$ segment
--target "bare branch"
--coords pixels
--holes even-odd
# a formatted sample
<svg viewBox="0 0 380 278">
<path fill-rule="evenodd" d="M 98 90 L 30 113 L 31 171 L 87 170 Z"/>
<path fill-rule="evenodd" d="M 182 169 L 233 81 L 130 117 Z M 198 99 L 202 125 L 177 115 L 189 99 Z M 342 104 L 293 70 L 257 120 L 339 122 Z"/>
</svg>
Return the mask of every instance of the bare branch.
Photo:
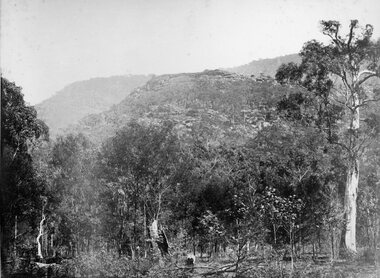
<svg viewBox="0 0 380 278">
<path fill-rule="evenodd" d="M 308 169 L 298 178 L 298 182 L 301 182 L 302 180 L 306 175 L 309 171 L 309 169 Z"/>
<path fill-rule="evenodd" d="M 348 152 L 350 152 L 350 148 L 344 144 L 339 142 L 333 142 L 333 144 L 335 144 L 343 148 Z"/>
<path fill-rule="evenodd" d="M 360 75 L 367 74 L 376 74 L 376 72 L 374 71 L 368 70 L 364 70 L 358 73 L 358 79 L 362 76 Z"/>
<path fill-rule="evenodd" d="M 365 106 L 367 103 L 372 102 L 376 102 L 380 101 L 380 98 L 376 98 L 378 99 L 371 99 L 363 100 L 361 106 Z"/>
<path fill-rule="evenodd" d="M 357 86 L 359 86 L 364 83 L 364 82 L 370 78 L 375 77 L 380 77 L 376 72 L 370 71 L 364 71 L 360 73 L 359 74 L 358 80 L 362 74 L 370 74 L 368 75 L 362 79 L 363 80 L 358 81 Z"/>
<path fill-rule="evenodd" d="M 348 49 L 350 52 L 350 48 L 354 33 L 353 31 L 356 26 L 358 22 L 357 20 L 352 20 L 350 26 L 349 38 L 347 44 Z M 351 52 L 350 54 L 350 59 L 351 57 Z"/>
</svg>

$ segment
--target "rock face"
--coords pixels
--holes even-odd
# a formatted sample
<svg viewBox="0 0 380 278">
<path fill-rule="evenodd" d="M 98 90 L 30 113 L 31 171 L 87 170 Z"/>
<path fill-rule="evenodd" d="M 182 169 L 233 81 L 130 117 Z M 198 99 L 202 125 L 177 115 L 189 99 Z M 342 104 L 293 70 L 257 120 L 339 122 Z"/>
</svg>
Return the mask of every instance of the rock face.
<svg viewBox="0 0 380 278">
<path fill-rule="evenodd" d="M 136 88 L 145 84 L 153 76 L 137 75 L 129 75 L 127 76 L 117 76 L 105 78 L 96 78 L 85 81 L 79 81 L 67 86 L 50 98 L 35 106 L 39 118 L 45 121 L 49 127 L 51 136 L 54 137 L 70 125 L 78 122 L 81 118 L 94 113 L 100 113 L 107 110 L 113 105 L 118 103 L 127 96 Z"/>
<path fill-rule="evenodd" d="M 280 96 L 286 93 L 284 88 L 276 83 L 272 78 L 259 82 L 251 77 L 219 70 L 208 70 L 200 73 L 190 73 L 155 76 L 143 86 L 136 89 L 120 103 L 104 113 L 90 115 L 81 120 L 78 125 L 70 127 L 69 132 L 82 132 L 91 139 L 97 141 L 102 141 L 108 137 L 113 136 L 116 130 L 122 127 L 132 119 L 148 123 L 156 123 L 169 120 L 175 124 L 176 130 L 183 143 L 193 139 L 194 135 L 207 139 L 209 144 L 217 144 L 221 142 L 230 143 L 237 143 L 254 135 L 257 130 L 271 120 L 271 114 L 274 108 L 274 104 Z"/>
</svg>

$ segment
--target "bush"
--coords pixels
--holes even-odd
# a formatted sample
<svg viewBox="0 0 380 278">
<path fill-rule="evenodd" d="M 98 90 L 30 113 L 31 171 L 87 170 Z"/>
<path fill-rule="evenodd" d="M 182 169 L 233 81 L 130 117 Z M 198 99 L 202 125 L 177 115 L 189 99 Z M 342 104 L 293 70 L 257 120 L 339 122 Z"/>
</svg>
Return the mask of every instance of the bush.
<svg viewBox="0 0 380 278">
<path fill-rule="evenodd" d="M 120 257 L 115 253 L 104 250 L 99 250 L 101 251 L 96 251 L 82 254 L 76 258 L 71 260 L 67 260 L 64 262 L 70 269 L 70 275 L 76 276 L 93 277 L 97 276 L 108 277 L 129 277 L 133 273 L 139 271 L 138 262 L 132 262 L 129 258 L 125 257 Z"/>
<path fill-rule="evenodd" d="M 165 259 L 165 267 L 160 267 L 158 263 L 154 263 L 152 258 L 141 258 L 133 260 L 127 257 L 118 257 L 117 253 L 108 252 L 104 250 L 82 254 L 75 259 L 62 261 L 63 263 L 69 270 L 67 275 L 76 277 L 80 276 L 85 277 L 134 277 L 138 274 L 139 277 L 154 278 L 188 277 L 188 271 L 176 267 L 176 261 L 169 258 Z"/>
</svg>

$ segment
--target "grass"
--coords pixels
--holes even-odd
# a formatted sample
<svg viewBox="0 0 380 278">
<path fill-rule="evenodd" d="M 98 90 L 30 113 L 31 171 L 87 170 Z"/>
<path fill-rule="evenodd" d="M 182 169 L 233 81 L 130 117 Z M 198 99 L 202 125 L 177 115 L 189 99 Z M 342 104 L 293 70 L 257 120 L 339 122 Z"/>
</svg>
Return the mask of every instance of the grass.
<svg viewBox="0 0 380 278">
<path fill-rule="evenodd" d="M 264 258 L 260 256 L 254 257 L 253 255 L 239 261 L 238 267 L 236 270 L 236 258 L 227 254 L 216 256 L 201 258 L 197 256 L 195 265 L 190 267 L 185 265 L 186 253 L 180 252 L 166 258 L 164 264 L 160 265 L 150 258 L 132 260 L 126 257 L 118 257 L 117 254 L 109 253 L 104 250 L 99 252 L 84 254 L 80 257 L 73 260 L 69 260 L 49 271 L 41 269 L 34 269 L 30 272 L 34 276 L 19 276 L 22 277 L 49 277 L 53 278 L 60 277 L 112 277 L 116 278 L 123 277 L 158 278 L 173 278 L 177 277 L 188 278 L 192 277 L 197 278 L 209 277 L 211 278 L 222 277 L 230 278 L 234 277 L 239 278 L 299 278 L 303 277 L 320 278 L 380 278 L 380 269 L 376 265 L 376 261 L 372 259 L 370 260 L 364 255 L 355 259 L 337 260 L 331 262 L 327 256 L 321 256 L 322 260 L 312 260 L 310 256 L 306 255 L 296 261 L 292 271 L 290 262 L 282 260 L 282 256 Z"/>
</svg>

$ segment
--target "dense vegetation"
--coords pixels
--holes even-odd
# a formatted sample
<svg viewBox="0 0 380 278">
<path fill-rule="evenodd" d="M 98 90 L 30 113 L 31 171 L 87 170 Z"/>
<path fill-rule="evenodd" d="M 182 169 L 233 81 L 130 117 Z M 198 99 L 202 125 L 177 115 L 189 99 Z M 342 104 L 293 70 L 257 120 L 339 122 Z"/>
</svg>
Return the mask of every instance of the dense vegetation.
<svg viewBox="0 0 380 278">
<path fill-rule="evenodd" d="M 334 28 L 339 29 L 338 22 L 323 22 L 325 33 L 332 36 L 332 45 L 325 46 L 315 41 L 306 43 L 300 54 L 301 62 L 280 66 L 275 80 L 268 77 L 258 79 L 217 70 L 190 74 L 164 75 L 153 78 L 107 112 L 87 117 L 69 133 L 48 141 L 46 126 L 36 118 L 36 110 L 24 104 L 20 88 L 2 77 L 2 171 L 1 182 L 2 272 L 7 273 L 24 272 L 35 274 L 54 272 L 55 276 L 172 277 L 233 275 L 237 277 L 278 277 L 299 276 L 330 277 L 337 271 L 345 277 L 358 271 L 357 262 L 363 260 L 371 265 L 379 261 L 378 241 L 380 234 L 380 174 L 379 105 L 375 102 L 379 91 L 375 82 L 364 83 L 379 77 L 380 42 L 371 41 L 370 25 L 361 34 L 354 20 L 347 40 L 334 41 Z M 360 166 L 357 206 L 355 251 L 347 243 L 347 182 L 354 151 L 356 163 Z M 352 86 L 333 79 L 342 69 L 356 71 L 356 60 L 362 72 L 364 66 L 368 72 L 353 82 L 365 80 L 352 87 L 352 94 L 358 93 L 361 102 L 348 98 L 346 104 L 339 94 L 343 86 Z M 362 125 L 354 130 L 351 113 L 355 114 L 359 103 L 361 108 Z M 195 267 L 185 265 L 188 253 L 196 255 Z M 342 269 L 333 262 L 349 262 Z M 318 268 L 315 263 L 328 263 L 328 267 Z"/>
</svg>

